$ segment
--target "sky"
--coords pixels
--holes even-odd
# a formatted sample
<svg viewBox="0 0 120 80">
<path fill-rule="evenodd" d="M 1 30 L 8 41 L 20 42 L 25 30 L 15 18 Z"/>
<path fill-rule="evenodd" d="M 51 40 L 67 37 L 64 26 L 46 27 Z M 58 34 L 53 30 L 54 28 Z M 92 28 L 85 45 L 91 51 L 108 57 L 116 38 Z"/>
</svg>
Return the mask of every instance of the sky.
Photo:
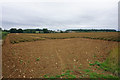
<svg viewBox="0 0 120 80">
<path fill-rule="evenodd" d="M 42 29 L 43 28 L 47 28 L 52 30 L 56 30 L 61 29 L 59 30 L 74 29 L 114 29 L 118 30 L 118 1 L 120 0 L 1 0 L 0 11 L 0 18 L 1 16 L 0 23 L 1 21 L 0 26 L 4 29 L 17 28 L 28 29 L 33 29 L 38 28 Z"/>
</svg>

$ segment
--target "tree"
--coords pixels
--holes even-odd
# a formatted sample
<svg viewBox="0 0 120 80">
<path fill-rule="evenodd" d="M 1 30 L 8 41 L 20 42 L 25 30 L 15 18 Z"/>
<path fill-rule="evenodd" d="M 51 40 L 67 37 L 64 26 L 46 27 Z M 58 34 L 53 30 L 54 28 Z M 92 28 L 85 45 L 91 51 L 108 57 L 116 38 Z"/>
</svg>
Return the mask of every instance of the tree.
<svg viewBox="0 0 120 80">
<path fill-rule="evenodd" d="M 23 33 L 23 30 L 22 29 L 18 29 L 17 32 L 19 33 Z"/>
<path fill-rule="evenodd" d="M 62 29 L 61 31 L 60 29 L 60 33 L 63 33 Z"/>
<path fill-rule="evenodd" d="M 40 31 L 40 29 L 36 29 L 35 31 Z"/>
<path fill-rule="evenodd" d="M 17 33 L 17 29 L 15 28 L 11 28 L 10 31 L 10 33 Z"/>
<path fill-rule="evenodd" d="M 2 31 L 2 28 L 0 28 L 0 31 Z"/>
<path fill-rule="evenodd" d="M 9 32 L 9 30 L 3 30 L 1 31 L 8 32 Z"/>
<path fill-rule="evenodd" d="M 49 33 L 48 29 L 46 28 L 44 28 L 43 31 L 45 33 Z"/>
</svg>

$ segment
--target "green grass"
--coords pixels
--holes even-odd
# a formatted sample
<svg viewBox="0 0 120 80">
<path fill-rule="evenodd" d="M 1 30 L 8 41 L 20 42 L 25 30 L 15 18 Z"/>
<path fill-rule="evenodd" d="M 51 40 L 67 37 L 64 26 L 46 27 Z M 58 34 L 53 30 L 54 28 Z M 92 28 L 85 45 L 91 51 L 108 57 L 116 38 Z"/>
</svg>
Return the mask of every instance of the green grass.
<svg viewBox="0 0 120 80">
<path fill-rule="evenodd" d="M 95 80 L 93 79 L 98 80 L 98 78 L 102 78 L 107 79 L 112 78 L 114 80 L 119 80 L 117 76 L 109 75 L 99 74 L 95 72 L 91 72 L 91 70 L 87 69 L 83 70 L 86 72 L 79 76 L 81 77 L 78 78 L 83 78 L 88 75 L 89 79 Z M 42 77 L 52 79 L 59 78 L 63 78 L 66 79 L 64 78 L 68 79 L 72 79 L 77 78 L 76 75 L 72 74 L 73 71 L 67 70 L 66 72 L 59 75 L 53 76 L 44 75 L 44 76 Z"/>
<path fill-rule="evenodd" d="M 108 70 L 109 71 L 116 75 L 117 75 L 119 70 L 120 70 L 118 64 L 120 64 L 120 63 L 117 62 L 119 62 L 118 59 L 118 47 L 117 47 L 113 49 L 110 53 L 105 62 L 101 64 L 101 67 Z"/>
<path fill-rule="evenodd" d="M 115 80 L 119 80 L 120 79 L 116 76 L 111 75 L 107 74 L 101 74 L 94 72 L 91 71 L 93 70 L 85 69 L 84 72 L 86 73 L 79 72 L 82 74 L 78 77 L 80 78 L 84 78 L 88 76 L 88 78 L 93 80 L 95 80 L 93 79 L 98 80 L 98 78 L 111 79 Z M 72 79 L 77 78 L 76 75 L 73 74 L 74 71 L 68 70 L 63 73 L 59 75 L 53 76 L 44 75 L 43 77 L 46 78 L 53 79 L 58 78 L 62 78 L 66 79 L 64 78 L 68 79 Z"/>
<path fill-rule="evenodd" d="M 90 76 L 88 77 L 93 78 L 114 78 L 114 80 L 117 80 L 118 78 L 118 77 L 110 75 L 107 75 L 99 74 L 95 72 L 91 72 L 87 74 Z"/>
<path fill-rule="evenodd" d="M 110 53 L 106 60 L 103 62 L 96 61 L 93 63 L 89 63 L 90 66 L 96 66 L 97 67 L 98 66 L 105 71 L 109 71 L 116 75 L 117 76 L 118 75 L 118 71 L 120 71 L 120 68 L 118 66 L 118 47 L 117 47 L 113 49 Z M 119 62 L 119 64 L 120 64 L 120 63 Z"/>
<path fill-rule="evenodd" d="M 50 76 L 50 77 L 47 75 L 42 76 L 45 78 L 59 78 L 63 77 L 68 78 L 77 78 L 75 77 L 77 76 L 72 74 L 73 71 L 68 70 L 63 73 L 59 75 L 54 76 Z"/>
<path fill-rule="evenodd" d="M 0 31 L 0 39 L 5 39 L 6 35 L 7 37 L 8 32 L 4 32 Z"/>
</svg>

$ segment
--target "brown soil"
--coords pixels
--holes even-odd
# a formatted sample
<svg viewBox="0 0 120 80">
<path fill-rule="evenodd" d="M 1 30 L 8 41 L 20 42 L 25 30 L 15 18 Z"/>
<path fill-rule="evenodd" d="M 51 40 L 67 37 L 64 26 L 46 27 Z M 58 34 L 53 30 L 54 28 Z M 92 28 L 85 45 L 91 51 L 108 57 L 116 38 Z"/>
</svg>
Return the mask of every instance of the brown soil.
<svg viewBox="0 0 120 80">
<path fill-rule="evenodd" d="M 117 42 L 108 41 L 98 40 L 88 39 L 80 38 L 62 39 L 48 39 L 41 41 L 27 42 L 23 42 L 15 44 L 10 44 L 9 39 L 9 34 L 3 45 L 2 51 L 3 49 L 2 55 L 3 67 L 2 65 L 3 71 L 3 77 L 8 78 L 39 78 L 46 74 L 50 75 L 51 76 L 55 76 L 55 75 L 63 73 L 63 70 L 73 70 L 75 75 L 81 75 L 78 71 L 78 66 L 79 68 L 81 63 L 82 65 L 81 70 L 88 69 L 90 61 L 92 62 L 97 61 L 103 62 L 106 58 L 111 50 L 117 45 Z M 112 74 L 108 72 L 107 72 L 104 74 Z M 99 69 L 98 71 L 97 69 L 96 71 L 100 73 Z M 92 70 L 95 71 L 94 67 Z M 92 57 L 95 56 L 97 57 Z M 38 59 L 40 60 L 37 60 Z"/>
</svg>

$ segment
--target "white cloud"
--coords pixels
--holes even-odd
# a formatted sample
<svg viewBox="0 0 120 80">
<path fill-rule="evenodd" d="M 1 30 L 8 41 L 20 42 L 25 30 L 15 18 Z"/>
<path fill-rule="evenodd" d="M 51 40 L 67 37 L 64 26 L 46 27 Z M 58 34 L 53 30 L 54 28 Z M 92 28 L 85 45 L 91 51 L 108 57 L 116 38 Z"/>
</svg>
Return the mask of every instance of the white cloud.
<svg viewBox="0 0 120 80">
<path fill-rule="evenodd" d="M 2 16 L 3 28 L 7 29 L 13 27 L 15 27 L 20 28 L 18 27 L 25 28 L 43 28 L 45 27 L 51 29 L 60 29 L 77 28 L 110 28 L 117 29 L 118 25 L 117 18 L 118 17 L 117 14 L 118 14 L 117 7 L 118 0 L 51 0 L 29 0 L 30 1 L 26 0 L 2 0 Z"/>
</svg>

